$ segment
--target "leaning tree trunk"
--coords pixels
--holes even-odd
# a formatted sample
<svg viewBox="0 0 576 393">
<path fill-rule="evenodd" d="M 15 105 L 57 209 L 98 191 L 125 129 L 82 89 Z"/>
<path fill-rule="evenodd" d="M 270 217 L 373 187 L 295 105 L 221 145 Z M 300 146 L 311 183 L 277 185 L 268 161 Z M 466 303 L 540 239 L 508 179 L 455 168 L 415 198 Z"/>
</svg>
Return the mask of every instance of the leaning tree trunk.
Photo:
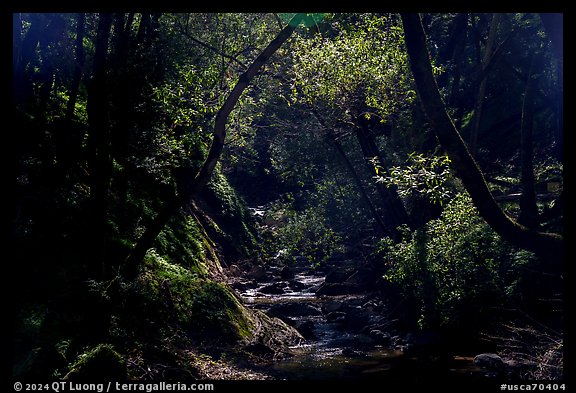
<svg viewBox="0 0 576 393">
<path fill-rule="evenodd" d="M 403 224 L 409 224 L 409 217 L 394 185 L 387 188 L 382 182 L 376 182 L 377 191 L 382 200 L 384 211 L 384 222 L 387 234 L 395 236 L 397 227 Z M 378 148 L 374 138 L 365 122 L 361 120 L 360 126 L 356 131 L 356 136 L 365 158 L 368 169 L 372 176 L 378 175 L 374 167 L 368 160 L 375 157 L 383 164 L 384 158 Z"/>
<path fill-rule="evenodd" d="M 250 65 L 246 71 L 240 76 L 238 81 L 217 114 L 215 120 L 212 143 L 206 159 L 200 169 L 192 180 L 180 187 L 178 195 L 166 203 L 164 207 L 145 231 L 126 260 L 120 273 L 128 278 L 134 276 L 147 251 L 151 246 L 153 242 L 171 217 L 183 206 L 191 201 L 193 197 L 199 193 L 209 181 L 222 152 L 226 135 L 226 124 L 229 116 L 244 91 L 261 68 L 292 34 L 305 15 L 297 13 L 289 22 Z"/>
<path fill-rule="evenodd" d="M 339 141 L 331 133 L 331 141 L 336 150 L 339 154 L 341 158 L 353 179 L 362 198 L 365 204 L 369 209 L 374 219 L 378 229 L 381 233 L 386 233 L 386 228 L 385 224 L 374 206 L 369 198 L 360 178 L 354 167 L 348 158 L 346 154 Z"/>
<path fill-rule="evenodd" d="M 361 179 L 353 165 L 350 161 L 340 142 L 336 136 L 335 130 L 329 128 L 323 118 L 322 118 L 314 107 L 309 107 L 310 110 L 320 124 L 326 131 L 328 135 L 328 139 L 331 144 L 335 148 L 355 183 L 363 201 L 370 211 L 375 221 L 377 228 L 382 234 L 386 234 L 386 228 L 385 224 L 368 195 L 363 184 Z"/>
<path fill-rule="evenodd" d="M 562 271 L 563 239 L 560 234 L 545 233 L 530 229 L 520 224 L 504 213 L 495 200 L 488 187 L 482 173 L 448 114 L 435 80 L 433 73 L 425 35 L 419 14 L 401 13 L 405 36 L 405 41 L 418 94 L 439 141 L 450 157 L 453 167 L 465 186 L 480 214 L 491 227 L 504 239 L 512 244 L 524 249 L 535 252 L 549 266 L 542 266 L 544 270 Z"/>
</svg>

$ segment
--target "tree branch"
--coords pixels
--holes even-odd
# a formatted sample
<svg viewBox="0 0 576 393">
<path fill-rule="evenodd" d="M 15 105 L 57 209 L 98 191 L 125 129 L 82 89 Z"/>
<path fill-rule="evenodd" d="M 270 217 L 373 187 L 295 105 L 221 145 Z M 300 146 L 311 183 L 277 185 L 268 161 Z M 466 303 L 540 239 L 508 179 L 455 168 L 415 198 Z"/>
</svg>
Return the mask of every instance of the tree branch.
<svg viewBox="0 0 576 393">
<path fill-rule="evenodd" d="M 182 31 L 181 34 L 182 34 L 195 43 L 208 49 L 218 54 L 223 57 L 228 59 L 238 64 L 244 69 L 248 68 L 248 66 L 239 60 L 235 57 L 227 54 L 212 46 L 194 37 L 187 32 Z"/>
</svg>

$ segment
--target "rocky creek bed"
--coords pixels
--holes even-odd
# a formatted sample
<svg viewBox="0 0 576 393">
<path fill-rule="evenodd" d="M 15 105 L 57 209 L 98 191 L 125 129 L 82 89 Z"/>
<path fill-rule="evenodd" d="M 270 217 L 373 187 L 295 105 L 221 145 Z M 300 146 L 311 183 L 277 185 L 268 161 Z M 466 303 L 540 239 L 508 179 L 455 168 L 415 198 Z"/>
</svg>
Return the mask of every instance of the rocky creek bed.
<svg viewBox="0 0 576 393">
<path fill-rule="evenodd" d="M 263 367 L 276 379 L 285 380 L 369 379 L 376 378 L 424 380 L 430 378 L 443 378 L 455 380 L 495 379 L 511 375 L 511 368 L 495 354 L 475 353 L 455 353 L 444 348 L 443 338 L 433 332 L 421 331 L 403 331 L 398 329 L 387 304 L 380 294 L 369 284 L 375 273 L 354 267 L 353 262 L 342 262 L 337 269 L 314 270 L 303 266 L 277 266 L 241 268 L 233 266 L 229 269 L 230 283 L 249 308 L 261 311 L 272 318 L 278 318 L 299 331 L 303 338 L 297 345 L 290 346 L 287 351 L 288 356 L 269 356 Z"/>
</svg>

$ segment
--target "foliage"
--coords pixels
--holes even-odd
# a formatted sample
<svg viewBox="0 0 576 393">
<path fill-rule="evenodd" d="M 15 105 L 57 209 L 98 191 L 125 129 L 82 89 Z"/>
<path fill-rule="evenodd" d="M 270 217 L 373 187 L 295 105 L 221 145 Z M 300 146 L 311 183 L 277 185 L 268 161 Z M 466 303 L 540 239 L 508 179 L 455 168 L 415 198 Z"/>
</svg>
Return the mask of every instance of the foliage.
<svg viewBox="0 0 576 393">
<path fill-rule="evenodd" d="M 217 110 L 219 92 L 217 88 L 218 71 L 214 66 L 199 70 L 192 64 L 185 64 L 178 67 L 176 77 L 153 90 L 153 103 L 158 113 L 158 131 L 153 135 L 154 151 L 158 156 L 149 158 L 154 160 L 166 170 L 181 167 L 198 166 L 209 147 L 209 134 L 210 120 Z"/>
<path fill-rule="evenodd" d="M 266 240 L 265 249 L 272 256 L 286 262 L 293 262 L 300 261 L 299 258 L 303 258 L 309 266 L 317 266 L 323 263 L 335 253 L 342 250 L 341 239 L 327 224 L 325 216 L 317 208 L 309 208 L 302 210 L 297 210 L 292 207 L 293 199 L 292 195 L 286 195 L 287 203 L 277 203 L 269 209 L 268 216 L 275 218 L 264 234 Z"/>
<path fill-rule="evenodd" d="M 389 268 L 384 277 L 389 281 L 398 285 L 406 296 L 416 300 L 419 305 L 420 318 L 418 322 L 421 327 L 455 324 L 463 309 L 471 304 L 485 306 L 503 297 L 500 274 L 500 264 L 509 258 L 509 249 L 479 216 L 469 197 L 465 194 L 458 194 L 449 202 L 439 218 L 431 221 L 424 227 L 414 232 L 404 229 L 404 240 L 396 245 L 388 238 L 381 240 L 378 253 L 384 258 Z"/>
<path fill-rule="evenodd" d="M 383 121 L 400 106 L 415 99 L 415 92 L 410 86 L 407 59 L 403 46 L 402 29 L 385 16 L 364 15 L 355 26 L 341 26 L 336 37 L 325 38 L 319 35 L 306 39 L 300 39 L 296 45 L 294 72 L 295 84 L 293 91 L 294 98 L 313 104 L 324 106 L 331 110 L 338 110 L 337 115 L 343 123 L 355 122 L 358 115 L 365 114 L 368 118 L 372 112 Z"/>
<path fill-rule="evenodd" d="M 415 195 L 422 195 L 428 199 L 431 203 L 437 203 L 441 205 L 450 198 L 450 188 L 447 186 L 451 176 L 449 167 L 450 159 L 446 156 L 435 156 L 427 157 L 422 154 L 413 152 L 409 154 L 405 167 L 398 166 L 394 166 L 387 170 L 379 165 L 376 158 L 371 160 L 376 170 L 376 181 L 384 183 L 387 187 L 394 186 L 398 186 L 398 194 L 403 197 Z"/>
</svg>

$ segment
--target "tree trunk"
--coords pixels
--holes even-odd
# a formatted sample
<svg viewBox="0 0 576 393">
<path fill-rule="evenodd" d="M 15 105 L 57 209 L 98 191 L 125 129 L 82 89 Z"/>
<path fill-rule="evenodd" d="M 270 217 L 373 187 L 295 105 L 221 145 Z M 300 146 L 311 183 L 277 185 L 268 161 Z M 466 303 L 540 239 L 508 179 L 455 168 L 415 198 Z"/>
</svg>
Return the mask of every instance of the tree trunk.
<svg viewBox="0 0 576 393">
<path fill-rule="evenodd" d="M 382 200 L 384 209 L 384 222 L 386 226 L 386 234 L 395 235 L 396 228 L 400 225 L 409 223 L 409 218 L 404 206 L 394 186 L 386 187 L 383 183 L 375 182 L 376 188 Z M 360 126 L 356 131 L 356 136 L 361 147 L 367 166 L 368 170 L 372 176 L 377 176 L 375 168 L 368 160 L 376 157 L 382 163 L 384 163 L 384 158 L 381 154 L 377 146 L 373 135 L 370 131 L 367 124 L 362 120 L 360 120 Z"/>
<path fill-rule="evenodd" d="M 478 135 L 480 128 L 485 96 L 488 76 L 484 71 L 485 71 L 490 63 L 492 56 L 497 35 L 497 31 L 500 20 L 502 17 L 500 13 L 494 13 L 492 17 L 488 38 L 486 44 L 484 55 L 481 64 L 480 79 L 477 97 L 474 109 L 474 117 L 470 136 L 469 149 L 472 156 L 476 156 L 477 150 Z"/>
<path fill-rule="evenodd" d="M 563 13 L 541 13 L 540 15 L 545 31 L 551 42 L 551 46 L 557 62 L 558 86 L 558 94 L 556 99 L 557 105 L 557 125 L 555 137 L 555 148 L 556 156 L 560 161 L 563 160 L 563 75 Z"/>
<path fill-rule="evenodd" d="M 102 13 L 99 17 L 92 76 L 88 90 L 87 112 L 88 116 L 88 145 L 90 180 L 90 205 L 91 209 L 89 213 L 91 226 L 89 231 L 91 238 L 92 249 L 89 255 L 93 260 L 91 266 L 93 274 L 104 274 L 105 270 L 106 244 L 108 205 L 108 197 L 110 178 L 110 133 L 108 121 L 108 98 L 106 70 L 106 61 L 108 49 L 108 42 L 112 20 L 112 14 Z"/>
<path fill-rule="evenodd" d="M 68 122 L 72 120 L 79 90 L 85 59 L 84 46 L 83 42 L 84 38 L 85 22 L 85 13 L 78 13 L 76 19 L 77 19 L 76 34 L 75 65 L 67 105 L 66 114 L 65 116 Z"/>
<path fill-rule="evenodd" d="M 360 178 L 354 167 L 348 158 L 346 154 L 339 141 L 332 134 L 331 137 L 332 144 L 338 152 L 350 174 L 351 175 L 364 202 L 369 209 L 376 223 L 378 230 L 382 233 L 386 233 L 386 227 L 379 214 L 369 198 L 364 187 Z"/>
<path fill-rule="evenodd" d="M 310 106 L 309 109 L 323 128 L 325 129 L 328 134 L 328 138 L 331 143 L 339 154 L 353 179 L 364 202 L 369 209 L 376 223 L 377 229 L 384 234 L 386 233 L 386 227 L 382 218 L 371 201 L 366 191 L 361 179 L 358 174 L 335 135 L 335 131 L 328 128 L 323 118 L 321 117 L 316 109 Z"/>
<path fill-rule="evenodd" d="M 534 67 L 536 59 L 533 57 L 528 74 L 523 101 L 522 109 L 520 154 L 521 162 L 521 177 L 522 193 L 520 199 L 520 214 L 518 218 L 518 222 L 531 229 L 535 229 L 539 227 L 538 209 L 536 202 L 535 181 L 533 166 L 533 124 L 534 94 L 536 81 L 534 78 Z"/>
<path fill-rule="evenodd" d="M 466 38 L 468 35 L 468 14 L 459 14 L 458 18 L 461 18 L 461 28 L 455 32 L 460 34 L 459 39 L 453 51 L 452 62 L 454 65 L 454 71 L 452 77 L 452 82 L 450 88 L 450 92 L 448 105 L 453 108 L 460 98 L 460 89 L 462 74 L 464 67 L 463 61 L 466 45 Z M 462 117 L 464 114 L 464 105 L 458 105 L 456 114 L 455 115 L 455 124 L 457 129 L 461 129 Z M 443 73 L 447 75 L 449 73 Z"/>
<path fill-rule="evenodd" d="M 43 36 L 47 35 L 50 14 L 32 13 L 30 16 L 30 25 L 25 35 L 19 43 L 19 45 L 15 60 L 13 59 L 14 68 L 13 72 L 14 100 L 16 107 L 25 107 L 30 104 L 34 96 L 34 91 L 32 77 L 35 71 L 29 64 L 38 57 L 37 52 L 38 46 Z M 22 29 L 21 18 L 15 18 L 14 34 L 20 34 Z"/>
<path fill-rule="evenodd" d="M 448 86 L 448 77 L 453 76 L 453 81 L 460 78 L 460 64 L 466 41 L 468 22 L 468 13 L 458 13 L 453 19 L 452 23 L 449 28 L 449 40 L 445 47 L 441 50 L 440 61 L 441 65 L 451 60 L 455 72 L 451 73 L 447 72 L 443 72 L 438 78 L 438 86 Z M 452 91 L 454 88 L 454 81 L 452 86 Z M 459 85 L 458 81 L 455 85 Z"/>
<path fill-rule="evenodd" d="M 401 14 L 405 33 L 405 40 L 411 67 L 420 99 L 439 140 L 451 159 L 453 167 L 465 186 L 480 214 L 486 221 L 503 239 L 521 248 L 535 252 L 544 261 L 548 262 L 548 266 L 541 267 L 547 270 L 562 271 L 563 239 L 561 235 L 536 231 L 519 224 L 504 213 L 491 194 L 482 173 L 448 114 L 437 86 L 433 73 L 425 35 L 419 14 Z"/>
<path fill-rule="evenodd" d="M 138 240 L 135 247 L 125 261 L 121 274 L 128 278 L 134 277 L 147 251 L 152 245 L 157 236 L 167 223 L 170 217 L 202 190 L 209 181 L 223 149 L 226 135 L 226 124 L 229 116 L 244 91 L 261 68 L 292 34 L 303 18 L 305 14 L 296 14 L 282 31 L 277 35 L 251 64 L 245 72 L 240 76 L 238 81 L 217 114 L 215 120 L 212 143 L 208 154 L 202 166 L 193 179 L 180 187 L 178 196 L 171 201 L 167 203 L 144 233 Z"/>
</svg>

